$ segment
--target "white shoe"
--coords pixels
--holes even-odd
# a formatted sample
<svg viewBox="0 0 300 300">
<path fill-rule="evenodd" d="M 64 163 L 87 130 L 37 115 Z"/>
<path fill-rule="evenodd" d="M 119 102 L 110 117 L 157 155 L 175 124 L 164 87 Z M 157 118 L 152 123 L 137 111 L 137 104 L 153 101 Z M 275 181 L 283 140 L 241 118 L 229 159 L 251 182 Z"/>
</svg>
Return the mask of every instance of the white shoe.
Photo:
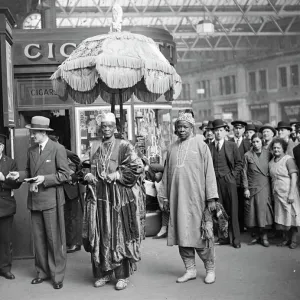
<svg viewBox="0 0 300 300">
<path fill-rule="evenodd" d="M 178 278 L 176 282 L 178 283 L 182 283 L 186 282 L 190 280 L 196 279 L 197 272 L 196 269 L 190 269 L 192 270 L 187 270 L 185 274 L 181 277 Z"/>
<path fill-rule="evenodd" d="M 206 274 L 206 276 L 204 280 L 205 283 L 207 284 L 211 284 L 215 282 L 216 278 L 215 271 L 208 271 Z"/>
<path fill-rule="evenodd" d="M 129 280 L 127 279 L 119 279 L 116 284 L 115 289 L 118 290 L 122 290 L 126 288 L 128 284 Z"/>
<path fill-rule="evenodd" d="M 101 278 L 96 281 L 95 280 L 94 286 L 97 287 L 101 287 L 103 286 L 111 280 L 111 276 L 109 275 L 107 275 Z"/>
</svg>

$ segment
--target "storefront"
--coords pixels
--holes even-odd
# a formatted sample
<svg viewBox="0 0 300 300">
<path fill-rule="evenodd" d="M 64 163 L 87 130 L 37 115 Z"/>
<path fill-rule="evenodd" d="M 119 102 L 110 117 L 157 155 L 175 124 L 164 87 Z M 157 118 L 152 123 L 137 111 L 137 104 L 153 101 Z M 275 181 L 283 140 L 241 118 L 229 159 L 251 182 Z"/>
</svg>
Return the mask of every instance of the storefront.
<svg viewBox="0 0 300 300">
<path fill-rule="evenodd" d="M 227 122 L 231 122 L 232 120 L 236 120 L 238 117 L 238 107 L 237 103 L 233 103 L 235 104 L 222 105 L 222 119 L 226 121 Z"/>
<path fill-rule="evenodd" d="M 269 104 L 267 103 L 263 103 L 265 104 L 255 104 L 249 105 L 249 108 L 251 112 L 251 120 L 255 121 L 259 121 L 263 123 L 262 124 L 268 123 L 269 121 Z"/>
</svg>

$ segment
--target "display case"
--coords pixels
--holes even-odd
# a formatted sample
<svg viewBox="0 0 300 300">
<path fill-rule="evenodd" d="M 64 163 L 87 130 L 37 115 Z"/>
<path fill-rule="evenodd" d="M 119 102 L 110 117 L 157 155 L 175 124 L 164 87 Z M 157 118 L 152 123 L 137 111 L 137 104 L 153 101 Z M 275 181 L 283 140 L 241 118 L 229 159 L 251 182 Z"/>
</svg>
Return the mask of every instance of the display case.
<svg viewBox="0 0 300 300">
<path fill-rule="evenodd" d="M 127 103 L 123 105 L 124 113 L 124 137 L 133 142 L 149 160 L 152 163 L 163 163 L 167 149 L 171 142 L 173 132 L 170 114 L 172 107 L 170 104 L 133 104 Z M 76 149 L 77 153 L 82 160 L 88 159 L 94 147 L 101 138 L 100 126 L 102 114 L 110 111 L 110 106 L 91 106 L 87 107 L 78 107 L 75 109 L 76 121 Z M 115 112 L 117 123 L 117 131 L 119 128 L 120 114 L 118 105 Z"/>
</svg>

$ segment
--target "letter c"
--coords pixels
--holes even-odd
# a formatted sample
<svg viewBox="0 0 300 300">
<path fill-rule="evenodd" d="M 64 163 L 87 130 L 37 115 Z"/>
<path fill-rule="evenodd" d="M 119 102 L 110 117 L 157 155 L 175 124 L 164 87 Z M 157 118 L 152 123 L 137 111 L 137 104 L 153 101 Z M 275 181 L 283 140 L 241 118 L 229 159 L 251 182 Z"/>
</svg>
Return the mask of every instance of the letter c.
<svg viewBox="0 0 300 300">
<path fill-rule="evenodd" d="M 60 54 L 65 57 L 70 57 L 68 56 L 70 55 L 66 54 L 65 49 L 67 46 L 74 46 L 72 47 L 76 48 L 76 44 L 74 43 L 64 43 L 60 48 Z"/>
<path fill-rule="evenodd" d="M 24 51 L 25 56 L 30 59 L 35 59 L 40 57 L 41 55 L 42 54 L 38 51 L 35 55 L 31 55 L 30 52 L 31 48 L 32 48 L 36 47 L 34 48 L 40 49 L 40 45 L 38 44 L 29 44 L 25 46 Z"/>
</svg>

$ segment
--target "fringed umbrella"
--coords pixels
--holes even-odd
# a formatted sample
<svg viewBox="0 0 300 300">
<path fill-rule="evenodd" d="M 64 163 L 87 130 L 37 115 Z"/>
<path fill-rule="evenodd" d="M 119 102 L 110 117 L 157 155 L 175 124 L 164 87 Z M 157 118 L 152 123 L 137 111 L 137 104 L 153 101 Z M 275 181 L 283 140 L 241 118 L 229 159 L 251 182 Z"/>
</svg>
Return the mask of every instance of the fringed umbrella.
<svg viewBox="0 0 300 300">
<path fill-rule="evenodd" d="M 131 98 L 133 94 L 140 100 L 144 102 L 155 102 L 162 94 L 168 102 L 177 98 L 181 91 L 181 79 L 174 68 L 163 55 L 156 44 L 152 39 L 142 35 L 128 32 L 121 32 L 122 14 L 122 9 L 117 3 L 113 7 L 113 22 L 109 33 L 89 38 L 80 43 L 72 53 L 58 68 L 58 69 L 51 77 L 54 89 L 59 96 L 65 99 L 70 95 L 72 99 L 81 104 L 88 104 L 92 103 L 100 96 L 105 102 L 110 103 L 113 111 L 115 104 L 120 104 L 120 115 L 121 127 L 123 123 L 122 114 L 122 104 Z"/>
</svg>

